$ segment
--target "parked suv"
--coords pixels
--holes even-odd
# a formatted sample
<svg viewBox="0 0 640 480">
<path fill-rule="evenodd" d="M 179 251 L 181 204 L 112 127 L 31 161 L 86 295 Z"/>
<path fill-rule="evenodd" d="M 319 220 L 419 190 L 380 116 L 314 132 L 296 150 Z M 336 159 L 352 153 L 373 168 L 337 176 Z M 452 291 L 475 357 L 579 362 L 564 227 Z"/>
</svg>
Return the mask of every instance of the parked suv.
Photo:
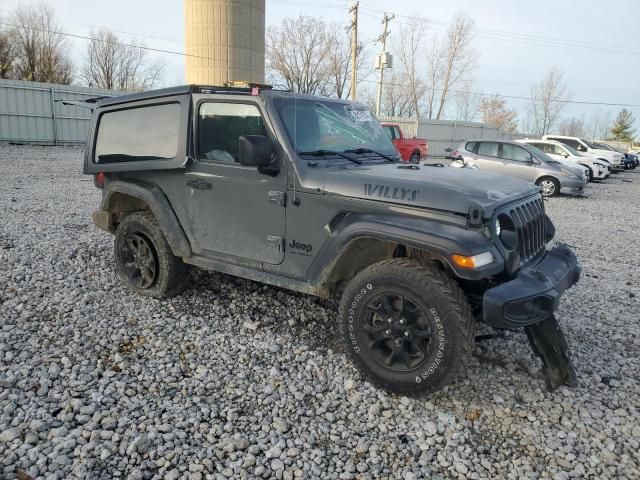
<svg viewBox="0 0 640 480">
<path fill-rule="evenodd" d="M 600 148 L 591 142 L 577 137 L 554 135 L 546 135 L 541 138 L 544 140 L 554 140 L 566 144 L 580 152 L 595 158 L 604 159 L 610 163 L 614 172 L 624 171 L 624 156 L 623 154 L 606 149 Z"/>
<path fill-rule="evenodd" d="M 525 139 L 523 140 L 516 140 L 516 142 L 530 145 L 542 151 L 553 159 L 561 162 L 566 161 L 574 165 L 581 165 L 588 169 L 588 180 L 592 181 L 595 179 L 603 179 L 609 176 L 611 171 L 611 167 L 609 163 L 592 157 L 586 156 L 577 151 L 568 145 L 551 140 L 543 140 Z"/>
<path fill-rule="evenodd" d="M 567 345 L 554 314 L 563 292 L 579 280 L 580 268 L 575 255 L 565 244 L 547 250 L 555 228 L 546 214 L 538 187 L 519 180 L 468 169 L 437 169 L 400 163 L 395 148 L 375 117 L 365 106 L 343 100 L 313 97 L 254 87 L 242 88 L 184 86 L 100 100 L 96 103 L 84 160 L 84 173 L 91 174 L 102 191 L 102 203 L 92 218 L 98 227 L 114 235 L 115 268 L 122 282 L 140 295 L 167 297 L 183 289 L 191 265 L 322 297 L 340 298 L 337 323 L 346 350 L 356 365 L 376 383 L 395 392 L 419 394 L 439 389 L 464 371 L 474 346 L 474 321 L 481 321 L 498 328 L 525 329 L 535 352 L 542 358 L 549 388 L 576 382 Z"/>
<path fill-rule="evenodd" d="M 480 169 L 514 177 L 531 182 L 541 187 L 542 195 L 548 197 L 554 196 L 560 193 L 579 195 L 583 194 L 587 179 L 583 172 L 563 165 L 549 157 L 543 152 L 532 146 L 515 142 L 502 140 L 468 140 L 456 148 L 457 155 L 469 163 L 475 165 Z"/>
</svg>

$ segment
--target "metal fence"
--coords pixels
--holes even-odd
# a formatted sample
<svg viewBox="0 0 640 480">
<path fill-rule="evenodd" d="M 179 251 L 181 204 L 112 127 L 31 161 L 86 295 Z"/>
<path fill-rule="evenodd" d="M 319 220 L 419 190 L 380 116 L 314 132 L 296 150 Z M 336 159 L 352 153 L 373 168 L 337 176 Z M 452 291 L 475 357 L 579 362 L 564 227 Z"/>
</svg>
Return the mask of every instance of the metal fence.
<svg viewBox="0 0 640 480">
<path fill-rule="evenodd" d="M 387 117 L 383 116 L 379 120 L 389 122 L 398 123 L 402 129 L 405 136 L 410 137 L 426 138 L 429 143 L 429 157 L 442 157 L 446 156 L 445 147 L 456 146 L 463 141 L 470 139 L 479 139 L 484 138 L 509 140 L 528 137 L 533 135 L 503 132 L 494 127 L 485 124 L 474 122 L 464 122 L 445 120 L 418 120 L 412 118 Z"/>
<path fill-rule="evenodd" d="M 102 95 L 111 96 L 121 94 L 120 92 L 76 86 L 51 84 L 14 80 L 0 79 L 0 142 L 24 143 L 53 145 L 85 143 L 92 112 L 84 107 L 63 105 L 62 100 L 74 100 L 79 101 Z"/>
</svg>

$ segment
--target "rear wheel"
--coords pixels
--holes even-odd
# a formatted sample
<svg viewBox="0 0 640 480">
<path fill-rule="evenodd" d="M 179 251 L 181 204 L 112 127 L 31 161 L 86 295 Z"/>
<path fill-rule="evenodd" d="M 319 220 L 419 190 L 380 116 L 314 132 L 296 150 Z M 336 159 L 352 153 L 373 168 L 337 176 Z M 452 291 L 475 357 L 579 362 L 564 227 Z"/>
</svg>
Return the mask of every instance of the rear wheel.
<svg viewBox="0 0 640 480">
<path fill-rule="evenodd" d="M 159 298 L 170 297 L 180 292 L 186 284 L 188 276 L 188 266 L 179 258 L 174 256 L 160 227 L 151 212 L 136 212 L 126 216 L 118 226 L 115 234 L 114 251 L 117 274 L 123 283 L 129 288 L 139 294 Z"/>
<path fill-rule="evenodd" d="M 536 183 L 536 185 L 540 186 L 542 190 L 542 195 L 545 197 L 552 197 L 558 195 L 560 190 L 560 186 L 559 181 L 552 177 L 544 177 L 539 179 Z"/>
<path fill-rule="evenodd" d="M 410 158 L 410 163 L 414 164 L 418 164 L 420 161 L 420 153 L 418 152 L 413 152 Z"/>
<path fill-rule="evenodd" d="M 473 347 L 473 317 L 470 307 L 462 290 L 451 278 L 434 267 L 411 259 L 391 259 L 373 265 L 363 270 L 349 283 L 342 296 L 339 311 L 339 320 L 345 348 L 358 368 L 377 384 L 394 392 L 408 394 L 423 394 L 434 391 L 449 383 L 466 368 Z"/>
</svg>

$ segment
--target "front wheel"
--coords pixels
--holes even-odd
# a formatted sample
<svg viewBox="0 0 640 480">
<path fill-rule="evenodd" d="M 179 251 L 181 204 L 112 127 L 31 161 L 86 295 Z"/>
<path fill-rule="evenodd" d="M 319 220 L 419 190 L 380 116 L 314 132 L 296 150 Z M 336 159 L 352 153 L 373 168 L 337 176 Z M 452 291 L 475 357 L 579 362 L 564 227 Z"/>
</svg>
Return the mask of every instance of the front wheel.
<svg viewBox="0 0 640 480">
<path fill-rule="evenodd" d="M 536 185 L 540 186 L 542 190 L 542 196 L 547 197 L 552 197 L 558 194 L 560 190 L 560 186 L 559 181 L 552 177 L 543 177 L 536 182 Z"/>
<path fill-rule="evenodd" d="M 420 161 L 420 154 L 417 152 L 413 152 L 410 158 L 410 163 L 413 164 L 418 164 Z"/>
<path fill-rule="evenodd" d="M 457 284 L 443 272 L 432 266 L 410 259 L 398 259 L 381 261 L 363 270 L 349 283 L 342 296 L 339 309 L 339 319 L 343 342 L 346 350 L 357 367 L 376 384 L 394 392 L 404 394 L 424 394 L 437 390 L 450 382 L 467 367 L 473 345 L 473 316 L 465 295 Z"/>
</svg>

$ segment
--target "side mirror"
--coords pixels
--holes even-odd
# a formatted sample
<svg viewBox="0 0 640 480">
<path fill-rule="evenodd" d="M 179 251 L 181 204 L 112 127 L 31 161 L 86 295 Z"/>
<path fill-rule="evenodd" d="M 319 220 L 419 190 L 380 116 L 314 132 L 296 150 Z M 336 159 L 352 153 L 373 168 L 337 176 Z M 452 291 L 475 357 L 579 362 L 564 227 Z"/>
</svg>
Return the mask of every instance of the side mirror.
<svg viewBox="0 0 640 480">
<path fill-rule="evenodd" d="M 453 150 L 453 148 L 451 147 L 447 147 L 443 150 L 446 152 L 452 152 Z"/>
<path fill-rule="evenodd" d="M 239 137 L 239 151 L 238 160 L 241 165 L 248 166 L 265 167 L 271 164 L 271 155 L 273 151 L 273 146 L 271 141 L 267 136 L 259 135 L 245 135 Z"/>
<path fill-rule="evenodd" d="M 566 158 L 570 157 L 569 156 L 569 154 L 565 153 L 564 156 Z"/>
</svg>

